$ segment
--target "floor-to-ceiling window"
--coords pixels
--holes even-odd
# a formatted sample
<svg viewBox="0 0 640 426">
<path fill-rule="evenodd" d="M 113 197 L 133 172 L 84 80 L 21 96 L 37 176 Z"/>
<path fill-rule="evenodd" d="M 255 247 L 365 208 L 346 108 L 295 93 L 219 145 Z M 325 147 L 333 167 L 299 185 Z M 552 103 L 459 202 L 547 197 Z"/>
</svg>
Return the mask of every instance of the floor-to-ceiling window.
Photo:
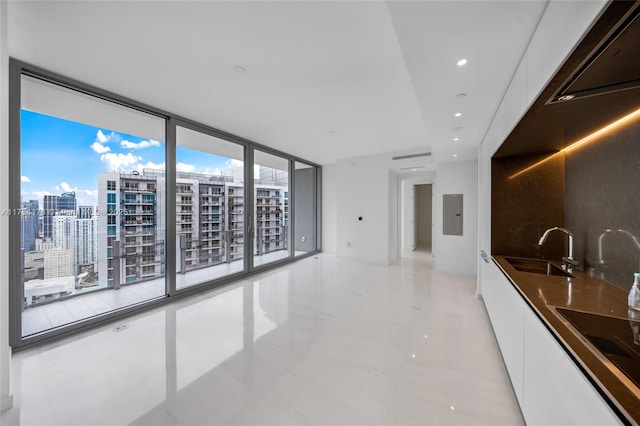
<svg viewBox="0 0 640 426">
<path fill-rule="evenodd" d="M 20 106 L 20 249 L 20 280 L 13 284 L 21 287 L 21 336 L 26 337 L 149 300 L 165 296 L 165 221 L 163 208 L 165 153 L 165 119 L 54 84 L 32 76 L 22 75 Z"/>
<path fill-rule="evenodd" d="M 176 272 L 176 288 L 180 289 L 197 284 L 214 280 L 244 270 L 244 196 L 245 190 L 244 179 L 244 146 L 198 131 L 177 125 L 176 150 Z"/>
<path fill-rule="evenodd" d="M 317 186 L 318 166 L 215 129 L 12 59 L 10 77 L 10 213 L 11 345 L 18 347 L 103 322 L 151 305 L 164 302 L 186 291 L 195 292 L 230 282 L 266 265 L 317 251 L 317 200 Z M 300 210 L 295 245 L 293 234 L 296 208 Z M 292 195 L 295 178 L 300 181 Z"/>
<path fill-rule="evenodd" d="M 289 160 L 260 150 L 254 150 L 254 214 L 252 219 L 254 231 L 254 250 L 253 265 L 257 266 L 267 264 L 289 256 L 291 248 L 290 242 L 289 197 L 290 190 L 289 167 Z"/>
</svg>

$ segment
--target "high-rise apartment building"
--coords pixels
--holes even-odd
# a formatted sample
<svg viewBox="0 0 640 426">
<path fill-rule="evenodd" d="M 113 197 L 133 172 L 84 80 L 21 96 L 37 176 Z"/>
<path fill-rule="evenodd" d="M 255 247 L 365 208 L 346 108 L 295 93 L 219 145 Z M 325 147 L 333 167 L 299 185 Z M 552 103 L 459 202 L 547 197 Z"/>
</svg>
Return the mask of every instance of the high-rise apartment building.
<svg viewBox="0 0 640 426">
<path fill-rule="evenodd" d="M 53 218 L 57 212 L 76 212 L 76 199 L 75 192 L 66 192 L 59 195 L 45 195 L 43 201 L 44 216 L 43 217 L 43 237 L 49 239 L 53 237 Z"/>
<path fill-rule="evenodd" d="M 165 179 L 163 174 L 153 174 L 145 175 L 134 172 L 128 173 L 104 172 L 99 174 L 98 229 L 98 254 L 97 259 L 99 287 L 119 288 L 121 284 L 131 283 L 164 276 L 164 258 L 165 251 L 164 238 L 165 230 L 163 210 L 164 209 Z"/>
<path fill-rule="evenodd" d="M 52 235 L 51 240 L 55 247 L 64 249 L 74 251 L 73 229 L 76 218 L 75 213 L 74 215 L 58 212 L 52 218 Z"/>
<path fill-rule="evenodd" d="M 227 224 L 227 231 L 226 248 L 228 251 L 228 258 L 230 261 L 244 258 L 244 225 L 245 195 L 244 186 L 240 183 L 233 183 L 228 185 L 226 192 L 227 198 L 228 213 L 225 221 Z"/>
<path fill-rule="evenodd" d="M 76 269 L 76 273 L 80 272 L 80 269 L 89 265 L 95 265 L 97 257 L 97 218 L 93 213 L 93 207 L 87 206 L 81 206 L 78 210 L 78 214 L 73 223 L 72 237 L 74 248 L 74 264 Z"/>
<path fill-rule="evenodd" d="M 198 210 L 198 216 L 193 215 L 198 219 L 199 255 L 199 267 L 221 263 L 228 260 L 225 250 L 226 231 L 224 219 L 226 215 L 225 204 L 224 200 L 226 189 L 224 178 L 217 177 L 212 180 L 213 176 L 202 175 L 198 180 L 198 204 L 195 209 Z"/>
<path fill-rule="evenodd" d="M 96 263 L 97 225 L 97 218 L 93 214 L 93 208 L 89 206 L 81 206 L 78 211 L 78 215 L 74 214 L 69 210 L 62 210 L 56 213 L 52 218 L 52 240 L 54 247 L 70 250 L 72 254 L 71 265 L 71 269 L 74 275 L 80 273 L 80 269 Z"/>
<path fill-rule="evenodd" d="M 22 202 L 21 209 L 21 249 L 26 252 L 35 250 L 36 240 L 38 238 L 39 202 L 36 200 L 31 200 Z"/>
<path fill-rule="evenodd" d="M 285 213 L 285 196 L 287 187 L 275 185 L 261 185 L 256 187 L 256 214 L 255 223 L 256 235 L 255 254 L 264 254 L 279 250 L 283 250 L 287 248 L 287 237 L 286 226 L 284 225 Z"/>
<path fill-rule="evenodd" d="M 142 174 L 112 172 L 99 174 L 99 198 L 97 226 L 97 267 L 100 286 L 117 288 L 121 284 L 132 283 L 164 275 L 164 231 L 163 214 L 166 196 L 164 170 L 145 169 Z M 176 270 L 181 273 L 226 262 L 243 259 L 244 255 L 244 236 L 245 190 L 243 182 L 234 181 L 233 177 L 198 173 L 177 172 L 176 179 Z M 256 255 L 287 249 L 286 214 L 288 188 L 270 180 L 266 181 L 260 180 L 261 184 L 256 190 L 256 216 L 253 220 L 256 231 Z M 277 179 L 278 175 L 273 172 L 264 178 Z"/>
<path fill-rule="evenodd" d="M 94 217 L 94 208 L 91 206 L 79 206 L 78 209 L 77 215 L 78 219 L 90 219 Z"/>
</svg>

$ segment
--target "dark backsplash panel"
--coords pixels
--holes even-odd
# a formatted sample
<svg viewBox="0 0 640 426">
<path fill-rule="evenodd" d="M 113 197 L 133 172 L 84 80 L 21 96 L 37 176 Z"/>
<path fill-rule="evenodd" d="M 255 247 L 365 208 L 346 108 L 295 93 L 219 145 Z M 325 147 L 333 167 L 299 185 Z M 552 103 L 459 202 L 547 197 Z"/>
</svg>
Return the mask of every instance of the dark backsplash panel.
<svg viewBox="0 0 640 426">
<path fill-rule="evenodd" d="M 589 144 L 567 153 L 565 160 L 565 226 L 575 234 L 574 248 L 575 256 L 581 263 L 581 269 L 592 272 L 597 276 L 625 289 L 630 289 L 633 279 L 633 273 L 640 271 L 640 249 L 632 237 L 640 243 L 640 120 L 636 119 L 633 123 Z M 599 242 L 602 235 L 602 250 L 599 250 Z M 606 232 L 607 228 L 614 232 Z"/>
<path fill-rule="evenodd" d="M 552 233 L 542 248 L 537 247 L 537 242 L 546 229 L 564 224 L 564 158 L 560 155 L 554 157 L 525 173 L 511 179 L 509 177 L 546 157 L 547 156 L 525 156 L 498 158 L 492 159 L 492 254 L 506 255 L 560 260 L 564 254 L 566 236 L 558 232 Z"/>
</svg>

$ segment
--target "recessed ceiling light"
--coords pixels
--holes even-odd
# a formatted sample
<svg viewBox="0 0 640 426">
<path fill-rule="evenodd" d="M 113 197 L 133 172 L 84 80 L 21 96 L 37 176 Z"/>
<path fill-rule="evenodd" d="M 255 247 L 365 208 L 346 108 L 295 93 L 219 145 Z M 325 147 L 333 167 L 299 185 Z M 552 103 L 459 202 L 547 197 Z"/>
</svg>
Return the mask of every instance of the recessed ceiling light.
<svg viewBox="0 0 640 426">
<path fill-rule="evenodd" d="M 246 74 L 247 70 L 246 68 L 240 65 L 237 65 L 233 67 L 234 72 L 237 74 Z"/>
<path fill-rule="evenodd" d="M 461 117 L 462 113 L 461 112 L 457 112 L 453 115 L 456 117 Z"/>
<path fill-rule="evenodd" d="M 457 66 L 461 67 L 467 64 L 467 62 L 468 62 L 466 58 L 463 58 L 459 60 L 458 59 Z"/>
<path fill-rule="evenodd" d="M 411 170 L 414 172 L 417 170 L 414 168 Z"/>
<path fill-rule="evenodd" d="M 457 154 L 453 154 L 453 157 L 457 157 L 458 155 Z"/>
<path fill-rule="evenodd" d="M 459 141 L 459 139 L 460 138 L 456 137 L 452 139 L 455 141 Z"/>
</svg>

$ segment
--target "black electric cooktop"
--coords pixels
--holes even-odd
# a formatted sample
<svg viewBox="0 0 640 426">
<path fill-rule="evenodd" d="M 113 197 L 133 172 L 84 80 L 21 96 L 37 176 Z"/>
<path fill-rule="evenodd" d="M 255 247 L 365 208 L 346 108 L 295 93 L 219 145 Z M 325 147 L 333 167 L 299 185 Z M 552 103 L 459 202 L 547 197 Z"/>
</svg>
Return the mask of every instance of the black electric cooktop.
<svg viewBox="0 0 640 426">
<path fill-rule="evenodd" d="M 640 389 L 640 321 L 634 320 L 617 318 L 556 307 L 556 311 L 560 314 L 586 339 L 605 357 L 629 378 Z"/>
</svg>

